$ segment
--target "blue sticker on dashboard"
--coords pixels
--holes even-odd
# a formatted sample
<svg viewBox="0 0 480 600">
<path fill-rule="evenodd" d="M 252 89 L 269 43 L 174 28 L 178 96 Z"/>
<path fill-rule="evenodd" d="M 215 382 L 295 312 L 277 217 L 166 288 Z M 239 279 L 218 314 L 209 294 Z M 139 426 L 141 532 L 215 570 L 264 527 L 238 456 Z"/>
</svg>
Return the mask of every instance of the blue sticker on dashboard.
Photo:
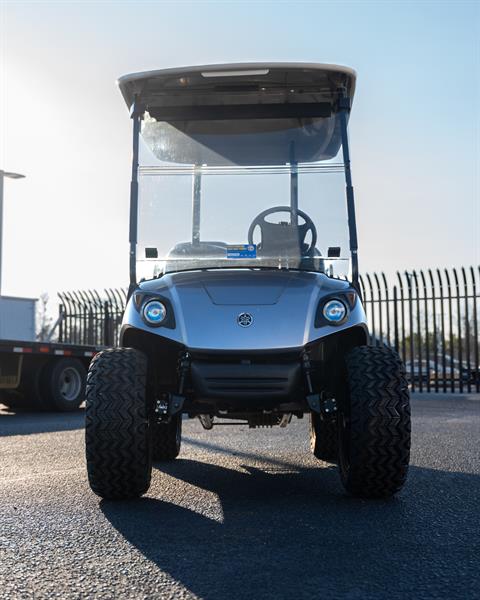
<svg viewBox="0 0 480 600">
<path fill-rule="evenodd" d="M 241 244 L 239 245 L 227 245 L 226 249 L 227 255 L 227 259 L 247 259 L 256 258 L 257 255 L 256 250 L 256 244 Z"/>
</svg>

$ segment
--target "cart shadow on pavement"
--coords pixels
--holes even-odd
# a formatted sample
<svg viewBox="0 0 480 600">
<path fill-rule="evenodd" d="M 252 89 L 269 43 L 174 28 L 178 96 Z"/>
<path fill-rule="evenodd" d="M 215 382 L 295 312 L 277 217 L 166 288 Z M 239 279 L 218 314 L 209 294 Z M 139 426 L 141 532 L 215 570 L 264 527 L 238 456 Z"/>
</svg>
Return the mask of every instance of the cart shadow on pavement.
<svg viewBox="0 0 480 600">
<path fill-rule="evenodd" d="M 24 435 L 75 430 L 83 429 L 85 425 L 85 412 L 83 408 L 70 412 L 65 413 L 43 412 L 32 412 L 20 410 L 12 410 L 0 404 L 0 437 L 7 436 Z"/>
<path fill-rule="evenodd" d="M 180 459 L 160 469 L 160 480 L 166 482 L 164 500 L 148 497 L 133 501 L 117 502 L 100 501 L 101 510 L 116 530 L 148 559 L 197 596 L 214 600 L 238 598 L 388 598 L 394 572 L 395 597 L 416 595 L 420 579 L 423 589 L 442 591 L 448 597 L 471 597 L 478 567 L 473 540 L 478 514 L 474 509 L 480 476 L 411 467 L 410 479 L 403 493 L 391 500 L 369 501 L 350 498 L 343 493 L 335 466 L 301 467 L 275 460 L 261 466 L 264 457 L 252 455 L 250 460 L 243 460 L 237 469 L 191 460 Z M 192 491 L 192 499 L 182 491 L 179 505 L 170 500 L 171 490 L 186 484 L 217 494 L 221 509 L 220 518 L 207 514 Z M 458 588 L 458 577 L 461 572 L 463 579 Z M 449 585 L 455 586 L 450 594 L 446 591 Z M 438 544 L 445 549 L 439 553 Z"/>
</svg>

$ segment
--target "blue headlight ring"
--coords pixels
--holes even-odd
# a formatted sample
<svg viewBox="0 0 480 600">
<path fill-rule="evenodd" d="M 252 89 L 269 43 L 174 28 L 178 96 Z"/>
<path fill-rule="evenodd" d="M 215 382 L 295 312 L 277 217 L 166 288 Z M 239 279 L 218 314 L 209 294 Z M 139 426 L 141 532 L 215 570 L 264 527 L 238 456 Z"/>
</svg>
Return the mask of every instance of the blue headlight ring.
<svg viewBox="0 0 480 600">
<path fill-rule="evenodd" d="M 160 327 L 170 329 L 176 329 L 176 323 L 175 316 L 172 304 L 169 298 L 166 296 L 153 291 L 148 291 L 139 289 L 134 292 L 131 302 L 138 312 L 144 324 L 151 328 Z M 155 300 L 160 302 L 165 306 L 167 313 L 166 318 L 157 325 L 152 324 L 145 320 L 143 310 L 146 304 Z"/>
<path fill-rule="evenodd" d="M 146 324 L 153 327 L 157 327 L 162 325 L 166 320 L 168 315 L 168 311 L 167 307 L 164 302 L 159 299 L 154 298 L 149 300 L 142 306 L 141 313 L 142 318 Z M 149 317 L 148 313 L 149 309 L 152 311 Z"/>
<path fill-rule="evenodd" d="M 339 298 L 330 298 L 325 301 L 322 307 L 322 315 L 326 322 L 331 325 L 339 325 L 343 323 L 347 320 L 349 314 L 349 310 L 346 302 L 345 302 Z M 339 308 L 343 308 L 343 314 L 337 319 L 328 317 L 327 312 L 329 305 L 335 305 Z"/>
</svg>

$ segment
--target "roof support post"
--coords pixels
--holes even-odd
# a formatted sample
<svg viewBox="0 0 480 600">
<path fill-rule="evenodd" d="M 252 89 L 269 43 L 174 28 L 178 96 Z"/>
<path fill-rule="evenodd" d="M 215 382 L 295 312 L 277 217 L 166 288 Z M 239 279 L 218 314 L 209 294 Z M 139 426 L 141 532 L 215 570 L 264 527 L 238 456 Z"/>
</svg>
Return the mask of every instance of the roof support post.
<svg viewBox="0 0 480 600">
<path fill-rule="evenodd" d="M 138 177 L 139 155 L 139 140 L 143 110 L 136 98 L 131 108 L 131 117 L 133 121 L 132 161 L 132 167 L 130 191 L 130 205 L 129 238 L 130 247 L 129 258 L 129 264 L 130 282 L 128 294 L 129 299 L 137 285 L 136 264 L 138 217 Z"/>
<path fill-rule="evenodd" d="M 193 174 L 192 195 L 192 246 L 200 246 L 200 226 L 201 204 L 201 173 L 200 169 L 196 167 Z"/>
<path fill-rule="evenodd" d="M 339 89 L 338 110 L 339 120 L 341 132 L 343 157 L 345 174 L 347 207 L 349 234 L 350 249 L 352 257 L 352 285 L 359 291 L 358 251 L 358 249 L 354 195 L 351 172 L 347 125 L 351 104 L 350 98 L 346 96 L 345 91 Z"/>
<path fill-rule="evenodd" d="M 292 142 L 290 146 L 290 194 L 291 216 L 291 223 L 298 226 L 298 165 L 295 159 L 294 143 Z"/>
</svg>

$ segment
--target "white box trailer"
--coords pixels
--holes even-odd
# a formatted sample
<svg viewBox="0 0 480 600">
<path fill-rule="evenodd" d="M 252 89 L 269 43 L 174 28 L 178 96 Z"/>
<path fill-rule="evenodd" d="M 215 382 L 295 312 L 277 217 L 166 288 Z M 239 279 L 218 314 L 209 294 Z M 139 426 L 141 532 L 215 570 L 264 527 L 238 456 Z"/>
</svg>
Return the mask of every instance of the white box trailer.
<svg viewBox="0 0 480 600">
<path fill-rule="evenodd" d="M 36 335 L 36 306 L 37 300 L 32 298 L 23 298 L 7 296 L 0 296 L 0 339 L 16 340 L 23 341 L 35 341 Z"/>
</svg>

